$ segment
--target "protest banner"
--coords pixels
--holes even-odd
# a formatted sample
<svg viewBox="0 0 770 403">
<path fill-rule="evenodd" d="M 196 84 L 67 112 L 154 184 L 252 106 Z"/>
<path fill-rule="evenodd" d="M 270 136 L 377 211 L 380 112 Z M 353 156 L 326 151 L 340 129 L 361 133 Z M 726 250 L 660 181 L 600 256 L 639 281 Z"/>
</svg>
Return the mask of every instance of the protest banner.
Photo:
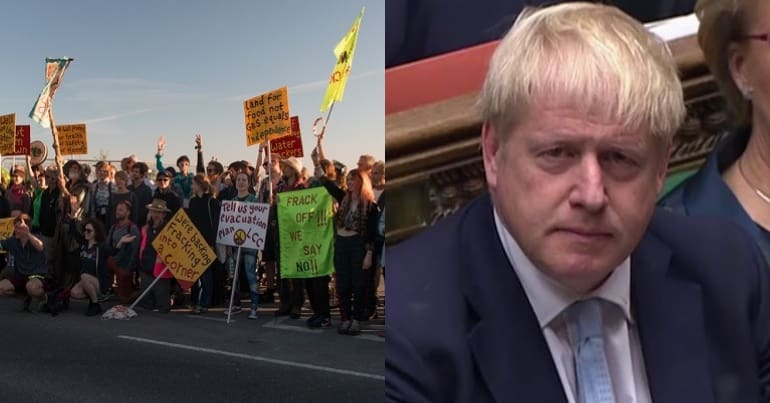
<svg viewBox="0 0 770 403">
<path fill-rule="evenodd" d="M 0 116 L 0 155 L 8 155 L 13 153 L 15 142 L 15 134 L 16 130 L 15 119 L 15 113 Z"/>
<path fill-rule="evenodd" d="M 14 219 L 16 219 L 12 217 L 0 219 L 0 239 L 5 239 L 9 238 L 13 236 L 14 230 Z"/>
<path fill-rule="evenodd" d="M 215 253 L 191 221 L 183 209 L 179 209 L 151 243 L 156 250 L 159 257 L 183 288 L 189 288 L 211 264 L 216 257 Z"/>
<path fill-rule="evenodd" d="M 304 157 L 301 134 L 298 116 L 293 116 L 291 119 L 291 135 L 278 138 L 279 139 L 270 140 L 270 154 L 279 154 L 281 159 L 285 159 L 291 157 L 295 157 L 300 158 Z"/>
<path fill-rule="evenodd" d="M 86 124 L 73 124 L 71 125 L 57 125 L 56 128 L 59 136 L 60 154 L 65 155 L 86 154 L 88 153 Z"/>
<path fill-rule="evenodd" d="M 51 112 L 53 99 L 56 91 L 60 85 L 60 83 L 67 68 L 74 59 L 65 57 L 66 58 L 46 58 L 46 84 L 35 103 L 29 114 L 30 118 L 45 128 L 56 127 L 50 123 L 53 121 Z M 56 142 L 56 135 L 54 139 Z"/>
<path fill-rule="evenodd" d="M 275 90 L 270 91 L 250 99 L 244 100 L 244 111 L 246 130 L 247 146 L 263 143 L 272 139 L 291 134 L 291 126 L 289 108 L 289 100 L 287 90 L 285 86 Z"/>
<path fill-rule="evenodd" d="M 30 155 L 31 150 L 30 143 L 30 125 L 16 125 L 15 142 L 13 153 L 7 155 L 24 155 L 22 156 Z"/>
<path fill-rule="evenodd" d="M 334 103 L 342 100 L 346 84 L 349 77 L 357 42 L 358 34 L 364 11 L 363 7 L 350 29 L 346 34 L 338 43 L 333 50 L 334 55 L 336 59 L 336 64 L 330 76 L 329 82 L 319 111 L 323 112 L 332 107 Z"/>
<path fill-rule="evenodd" d="M 280 271 L 282 278 L 309 278 L 330 275 L 333 271 L 333 221 L 332 198 L 325 188 L 321 187 L 282 193 L 277 195 L 280 249 Z"/>
<path fill-rule="evenodd" d="M 218 230 L 217 233 L 217 243 L 237 247 L 241 247 L 260 250 L 264 250 L 264 243 L 268 222 L 268 218 L 270 205 L 264 203 L 242 202 L 230 200 L 221 202 L 221 210 Z"/>
</svg>

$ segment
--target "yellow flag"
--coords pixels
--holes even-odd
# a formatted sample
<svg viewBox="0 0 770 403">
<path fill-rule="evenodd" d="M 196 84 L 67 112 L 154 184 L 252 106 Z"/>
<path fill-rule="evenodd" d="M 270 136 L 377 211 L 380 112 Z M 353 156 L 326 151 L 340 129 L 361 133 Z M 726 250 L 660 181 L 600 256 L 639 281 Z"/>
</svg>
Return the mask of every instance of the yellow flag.
<svg viewBox="0 0 770 403">
<path fill-rule="evenodd" d="M 322 112 L 326 111 L 334 102 L 342 100 L 345 87 L 347 81 L 350 73 L 358 35 L 360 25 L 364 11 L 363 7 L 361 12 L 348 32 L 339 42 L 334 49 L 334 54 L 337 60 L 335 67 L 330 77 L 329 82 L 320 110 Z"/>
</svg>

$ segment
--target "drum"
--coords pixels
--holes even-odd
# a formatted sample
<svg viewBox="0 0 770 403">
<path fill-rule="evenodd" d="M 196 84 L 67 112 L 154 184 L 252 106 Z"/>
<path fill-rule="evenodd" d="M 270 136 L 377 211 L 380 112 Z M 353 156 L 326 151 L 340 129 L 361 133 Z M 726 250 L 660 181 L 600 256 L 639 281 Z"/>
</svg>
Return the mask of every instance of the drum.
<svg viewBox="0 0 770 403">
<path fill-rule="evenodd" d="M 45 144 L 39 140 L 30 142 L 30 154 L 31 158 L 30 159 L 31 165 L 37 165 L 41 163 L 46 160 L 47 156 L 47 148 Z"/>
</svg>

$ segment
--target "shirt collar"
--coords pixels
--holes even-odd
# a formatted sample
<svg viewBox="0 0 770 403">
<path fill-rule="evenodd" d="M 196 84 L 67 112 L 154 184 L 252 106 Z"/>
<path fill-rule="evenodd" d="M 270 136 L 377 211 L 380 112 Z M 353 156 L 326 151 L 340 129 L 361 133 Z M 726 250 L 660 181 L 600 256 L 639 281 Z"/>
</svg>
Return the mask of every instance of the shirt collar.
<svg viewBox="0 0 770 403">
<path fill-rule="evenodd" d="M 524 289 L 542 328 L 546 327 L 569 306 L 578 300 L 592 297 L 596 297 L 609 302 L 620 308 L 628 321 L 634 323 L 630 311 L 630 257 L 626 258 L 612 273 L 602 285 L 588 295 L 580 295 L 568 290 L 537 268 L 524 253 L 516 241 L 503 224 L 495 208 L 494 216 L 497 232 L 506 254 Z"/>
</svg>

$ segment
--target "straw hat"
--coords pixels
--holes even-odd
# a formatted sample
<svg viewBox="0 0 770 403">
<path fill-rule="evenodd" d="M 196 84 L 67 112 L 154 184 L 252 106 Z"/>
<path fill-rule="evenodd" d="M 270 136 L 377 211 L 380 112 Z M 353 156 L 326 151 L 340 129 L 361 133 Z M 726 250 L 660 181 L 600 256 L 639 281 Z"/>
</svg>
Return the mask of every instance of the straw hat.
<svg viewBox="0 0 770 403">
<path fill-rule="evenodd" d="M 153 199 L 152 203 L 147 205 L 146 208 L 151 211 L 172 212 L 170 211 L 172 210 L 168 209 L 166 201 L 162 199 Z"/>
</svg>

